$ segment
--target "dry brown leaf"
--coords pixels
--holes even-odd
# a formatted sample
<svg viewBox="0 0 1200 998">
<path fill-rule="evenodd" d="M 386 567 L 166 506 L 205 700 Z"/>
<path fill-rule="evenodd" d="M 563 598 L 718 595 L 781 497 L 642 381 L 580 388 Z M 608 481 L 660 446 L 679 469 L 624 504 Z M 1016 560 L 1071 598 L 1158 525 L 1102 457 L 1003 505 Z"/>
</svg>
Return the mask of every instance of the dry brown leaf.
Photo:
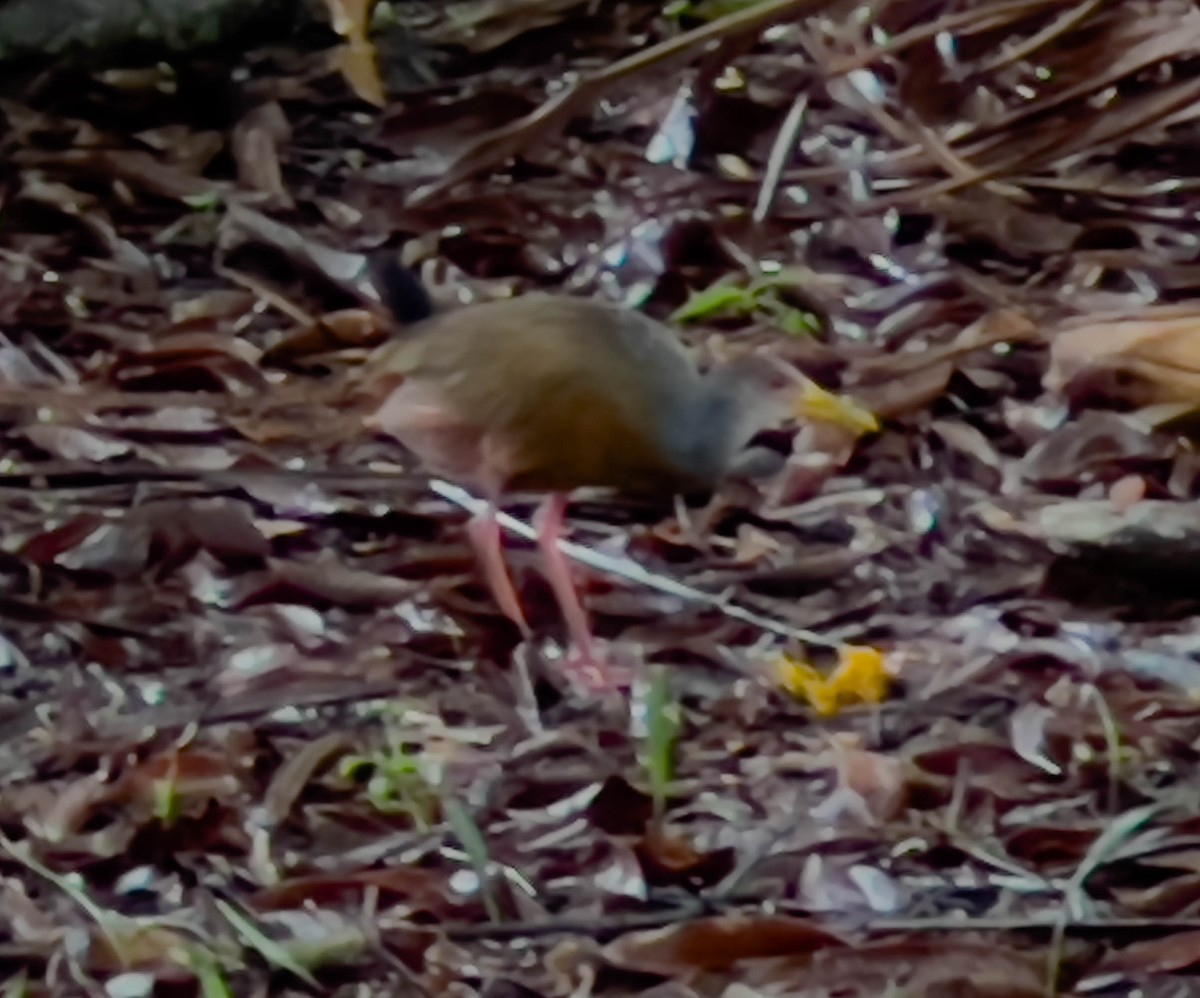
<svg viewBox="0 0 1200 998">
<path fill-rule="evenodd" d="M 880 824 L 896 816 L 903 806 L 906 794 L 906 776 L 903 761 L 894 757 L 863 749 L 858 737 L 843 734 L 831 737 L 829 753 L 836 771 L 836 784 L 831 795 L 813 809 L 814 816 L 823 821 L 837 821 L 843 814 L 849 814 L 867 824 Z"/>
<path fill-rule="evenodd" d="M 285 821 L 313 776 L 336 758 L 353 748 L 351 741 L 341 734 L 329 734 L 303 745 L 276 771 L 264 796 L 264 806 L 268 818 L 274 825 Z"/>
<path fill-rule="evenodd" d="M 311 325 L 304 326 L 285 336 L 265 352 L 263 360 L 271 363 L 277 363 L 350 347 L 362 347 L 378 345 L 385 330 L 379 315 L 370 310 L 356 308 L 325 314 Z"/>
<path fill-rule="evenodd" d="M 1109 952 L 1101 964 L 1102 968 L 1109 971 L 1138 974 L 1157 974 L 1177 971 L 1200 964 L 1200 931 L 1186 931 L 1175 933 L 1159 939 L 1143 940 Z"/>
<path fill-rule="evenodd" d="M 841 939 L 809 920 L 779 916 L 731 915 L 695 920 L 661 929 L 627 934 L 604 947 L 603 955 L 608 962 L 623 969 L 673 976 L 706 970 L 714 971 L 732 968 L 741 961 L 777 956 L 795 956 L 847 945 Z"/>
<path fill-rule="evenodd" d="M 284 184 L 280 159 L 280 146 L 290 138 L 291 127 L 283 111 L 277 101 L 257 106 L 243 117 L 234 128 L 231 137 L 232 152 L 237 164 L 239 182 L 245 187 L 268 195 L 273 206 L 285 208 L 292 206 L 293 201 Z"/>
<path fill-rule="evenodd" d="M 1140 407 L 1156 404 L 1200 402 L 1200 312 L 1182 315 L 1174 308 L 1164 313 L 1149 309 L 1142 317 L 1092 322 L 1078 320 L 1055 335 L 1051 343 L 1051 359 L 1044 381 L 1046 388 L 1083 401 L 1100 397 Z"/>
</svg>

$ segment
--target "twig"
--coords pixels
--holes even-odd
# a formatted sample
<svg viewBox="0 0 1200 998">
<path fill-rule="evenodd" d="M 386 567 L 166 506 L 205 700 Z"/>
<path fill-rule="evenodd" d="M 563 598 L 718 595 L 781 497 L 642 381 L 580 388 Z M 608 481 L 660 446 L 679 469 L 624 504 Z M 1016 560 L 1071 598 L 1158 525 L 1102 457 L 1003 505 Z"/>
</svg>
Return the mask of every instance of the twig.
<svg viewBox="0 0 1200 998">
<path fill-rule="evenodd" d="M 695 902 L 659 912 L 606 918 L 469 924 L 444 924 L 435 930 L 450 940 L 462 942 L 483 939 L 499 941 L 567 934 L 599 938 L 664 927 L 698 918 L 716 916 L 728 911 L 740 911 L 750 915 L 761 912 L 761 904 L 752 902 L 746 905 Z M 981 932 L 1044 932 L 1054 930 L 1056 918 L 1038 915 L 1026 917 L 948 917 L 876 919 L 863 921 L 830 919 L 830 927 L 859 932 L 869 935 L 902 933 Z M 1200 918 L 1136 918 L 1090 919 L 1071 923 L 1069 928 L 1074 934 L 1119 935 L 1135 932 L 1158 933 L 1166 931 L 1186 931 L 1200 929 Z M 413 924 L 410 928 L 416 931 L 432 931 L 435 927 Z M 799 909 L 793 916 L 801 919 L 809 914 Z"/>
<path fill-rule="evenodd" d="M 441 177 L 415 191 L 409 198 L 409 205 L 420 205 L 475 173 L 504 162 L 537 137 L 562 127 L 579 106 L 592 103 L 615 84 L 661 64 L 686 57 L 715 41 L 725 40 L 826 7 L 833 0 L 766 0 L 753 6 L 718 19 L 692 31 L 667 40 L 619 61 L 605 69 L 583 78 L 520 119 L 484 134 L 462 151 L 448 166 Z"/>
<path fill-rule="evenodd" d="M 766 219 L 774 202 L 780 180 L 793 151 L 808 108 L 808 98 L 806 94 L 799 94 L 794 100 L 772 146 L 753 211 L 753 221 L 760 224 Z"/>
<path fill-rule="evenodd" d="M 998 3 L 982 11 L 975 7 L 951 14 L 931 23 L 922 23 L 891 38 L 882 45 L 837 59 L 829 66 L 831 73 L 840 74 L 863 68 L 886 57 L 894 56 L 912 45 L 932 39 L 943 33 L 956 33 L 963 34 L 1002 27 L 1028 13 L 1032 13 L 1045 7 L 1065 6 L 1064 0 L 1016 0 L 1012 3 Z"/>
<path fill-rule="evenodd" d="M 0 491 L 9 488 L 32 489 L 76 489 L 145 482 L 201 483 L 222 488 L 244 487 L 253 481 L 301 480 L 329 487 L 341 485 L 395 490 L 398 483 L 414 484 L 414 476 L 334 469 L 246 471 L 148 468 L 133 470 L 89 466 L 75 471 L 60 469 L 52 472 L 0 475 Z M 616 558 L 568 541 L 559 541 L 560 547 L 569 558 L 602 572 L 690 602 L 707 605 L 727 617 L 780 636 L 820 647 L 841 649 L 846 643 L 759 613 L 731 601 L 725 596 L 711 594 L 650 571 L 628 558 Z M 461 487 L 433 478 L 428 484 L 432 492 L 472 514 L 480 512 L 487 504 Z M 537 532 L 530 524 L 501 511 L 496 519 L 509 531 L 528 540 L 536 540 Z"/>
<path fill-rule="evenodd" d="M 1110 815 L 1116 815 L 1118 811 L 1121 768 L 1121 736 L 1115 717 L 1103 694 L 1095 684 L 1089 683 L 1083 688 L 1083 698 L 1093 702 L 1100 720 L 1106 743 L 1108 776 L 1107 799 L 1107 810 Z"/>
<path fill-rule="evenodd" d="M 1156 93 L 1142 103 L 1153 105 L 1148 112 L 1134 122 L 1100 120 L 1081 143 L 1079 136 L 1064 141 L 1060 135 L 1047 134 L 1035 150 L 1025 150 L 984 167 L 978 167 L 976 175 L 968 179 L 953 177 L 920 187 L 912 186 L 897 193 L 849 205 L 845 210 L 854 215 L 874 215 L 915 202 L 927 204 L 935 198 L 947 195 L 975 184 L 999 180 L 1014 173 L 1048 167 L 1070 156 L 1111 143 L 1161 122 L 1166 117 L 1200 98 L 1200 81 L 1190 80 L 1166 94 Z M 997 146 L 1004 143 L 1000 132 L 985 140 Z"/>
<path fill-rule="evenodd" d="M 208 725 L 232 723 L 252 720 L 287 707 L 299 710 L 311 710 L 357 704 L 367 701 L 394 698 L 397 692 L 396 682 L 348 683 L 333 689 L 304 694 L 292 692 L 284 699 L 274 690 L 256 691 L 232 698 L 209 695 L 197 706 L 162 707 L 117 720 L 103 729 L 104 737 L 117 737 L 150 729 L 157 731 L 184 728 L 189 725 L 202 723 Z"/>
<path fill-rule="evenodd" d="M 1115 852 L 1153 817 L 1165 808 L 1162 803 L 1152 803 L 1117 816 L 1091 845 L 1068 882 L 1064 885 L 1062 903 L 1052 922 L 1052 933 L 1047 962 L 1046 995 L 1050 998 L 1056 995 L 1067 931 L 1085 918 L 1084 910 L 1087 902 L 1084 885 L 1093 873 L 1112 858 Z"/>
<path fill-rule="evenodd" d="M 630 559 L 611 557 L 587 547 L 559 539 L 559 547 L 564 553 L 577 562 L 669 595 L 710 606 L 726 616 L 781 636 L 828 648 L 843 648 L 846 643 L 754 612 L 730 601 L 725 597 L 710 594 L 686 585 L 668 577 L 654 574 Z M 431 491 L 475 515 L 487 509 L 487 503 L 461 487 L 434 478 L 430 483 Z M 530 524 L 499 511 L 497 520 L 511 532 L 530 540 L 536 540 L 537 532 Z"/>
<path fill-rule="evenodd" d="M 214 272 L 218 275 L 252 293 L 262 302 L 272 307 L 300 325 L 305 326 L 315 325 L 316 317 L 293 303 L 282 295 L 252 276 L 222 265 L 215 265 Z"/>
<path fill-rule="evenodd" d="M 1099 7 L 1105 0 L 1084 0 L 1076 8 L 1066 11 L 1045 27 L 1018 45 L 1006 49 L 990 59 L 984 61 L 973 68 L 974 74 L 987 74 L 1027 59 L 1040 49 L 1083 22 Z"/>
<path fill-rule="evenodd" d="M 950 176 L 968 185 L 979 179 L 979 172 L 970 164 L 964 161 L 931 129 L 910 112 L 902 112 L 902 117 L 893 116 L 852 81 L 848 80 L 862 99 L 860 109 L 872 118 L 881 129 L 906 148 L 922 150 L 929 164 L 942 167 Z M 832 59 L 816 36 L 802 33 L 802 38 L 811 57 L 821 69 L 827 82 L 839 74 L 832 71 Z"/>
<path fill-rule="evenodd" d="M 498 941 L 566 934 L 598 938 L 664 927 L 711 914 L 711 908 L 701 902 L 690 902 L 661 912 L 590 919 L 561 919 L 540 921 L 446 925 L 437 927 L 438 933 L 453 941 L 466 941 L 482 939 Z M 429 931 L 430 926 L 413 925 L 414 929 Z"/>
<path fill-rule="evenodd" d="M 938 932 L 955 931 L 978 932 L 1011 932 L 1055 930 L 1059 923 L 1058 916 L 1039 916 L 1021 917 L 947 917 L 874 920 L 860 924 L 859 928 L 869 933 L 902 932 Z M 1071 921 L 1065 928 L 1072 933 L 1120 934 L 1140 932 L 1186 931 L 1200 929 L 1200 918 L 1139 918 L 1087 919 Z"/>
</svg>

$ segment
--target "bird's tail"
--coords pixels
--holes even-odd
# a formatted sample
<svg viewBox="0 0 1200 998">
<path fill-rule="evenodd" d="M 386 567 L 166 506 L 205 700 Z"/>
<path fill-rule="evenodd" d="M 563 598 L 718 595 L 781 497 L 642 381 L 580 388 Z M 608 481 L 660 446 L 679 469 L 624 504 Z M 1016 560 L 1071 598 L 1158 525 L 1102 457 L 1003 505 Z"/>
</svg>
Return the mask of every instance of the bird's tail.
<svg viewBox="0 0 1200 998">
<path fill-rule="evenodd" d="M 368 261 L 368 275 L 381 303 L 387 308 L 397 322 L 404 326 L 415 324 L 431 317 L 435 310 L 431 296 L 417 274 L 401 264 L 396 252 L 390 249 L 381 251 L 371 256 Z"/>
</svg>

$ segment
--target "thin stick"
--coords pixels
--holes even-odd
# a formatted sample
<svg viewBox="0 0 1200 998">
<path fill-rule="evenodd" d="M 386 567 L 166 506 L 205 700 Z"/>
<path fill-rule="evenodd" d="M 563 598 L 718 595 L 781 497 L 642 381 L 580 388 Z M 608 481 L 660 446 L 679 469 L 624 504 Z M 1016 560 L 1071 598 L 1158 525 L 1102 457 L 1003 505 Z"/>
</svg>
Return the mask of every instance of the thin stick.
<svg viewBox="0 0 1200 998">
<path fill-rule="evenodd" d="M 577 562 L 669 595 L 713 607 L 726 616 L 781 636 L 828 648 L 843 648 L 846 643 L 754 612 L 730 601 L 725 597 L 710 594 L 667 577 L 655 574 L 627 558 L 615 558 L 581 545 L 561 539 L 557 542 L 563 553 Z M 438 479 L 432 479 L 429 486 L 434 493 L 475 515 L 487 507 L 487 503 L 460 487 Z M 498 512 L 497 521 L 511 532 L 526 539 L 537 541 L 537 532 L 531 525 L 506 513 Z"/>
<path fill-rule="evenodd" d="M 808 94 L 799 94 L 794 100 L 772 146 L 764 176 L 761 183 L 752 216 L 756 223 L 763 223 L 768 216 L 774 203 L 779 184 L 791 157 L 808 108 Z"/>
<path fill-rule="evenodd" d="M 57 468 L 53 471 L 0 476 L 0 489 L 42 489 L 62 487 L 56 479 L 86 472 L 95 478 L 95 487 L 143 482 L 185 483 L 192 482 L 221 487 L 244 487 L 248 481 L 299 480 L 317 482 L 326 487 L 352 487 L 375 486 L 394 490 L 397 483 L 413 483 L 412 476 L 339 469 L 316 470 L 210 471 L 199 469 L 171 469 L 153 468 L 120 470 L 91 466 L 80 470 Z M 616 558 L 575 543 L 559 539 L 560 550 L 575 561 L 605 573 L 687 601 L 710 606 L 726 616 L 776 635 L 821 647 L 841 649 L 848 643 L 761 614 L 732 602 L 725 596 L 711 594 L 650 571 L 628 558 Z M 487 503 L 459 486 L 437 479 L 431 479 L 428 486 L 435 494 L 474 515 L 487 508 Z M 533 526 L 504 512 L 496 512 L 497 522 L 511 533 L 536 542 L 537 532 Z M 68 487 L 65 491 L 76 492 L 88 486 Z"/>
</svg>

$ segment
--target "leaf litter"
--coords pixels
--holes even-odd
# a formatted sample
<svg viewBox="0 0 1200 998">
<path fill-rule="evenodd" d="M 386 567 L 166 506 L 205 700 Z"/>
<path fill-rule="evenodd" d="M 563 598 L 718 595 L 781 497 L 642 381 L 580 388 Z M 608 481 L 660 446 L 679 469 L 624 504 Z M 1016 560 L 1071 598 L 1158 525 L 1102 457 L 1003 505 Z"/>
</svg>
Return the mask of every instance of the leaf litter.
<svg viewBox="0 0 1200 998">
<path fill-rule="evenodd" d="M 847 995 L 1190 994 L 1199 968 L 1194 773 L 1200 728 L 1194 586 L 1195 178 L 1196 10 L 1179 0 L 844 4 L 394 3 L 369 31 L 363 4 L 329 4 L 340 47 L 247 52 L 240 101 L 201 109 L 161 87 L 115 89 L 106 75 L 59 69 L 1 106 L 0 346 L 0 725 L 4 964 L 14 994 L 118 994 L 193 987 L 204 993 Z M 656 684 L 629 702 L 579 694 L 560 680 L 561 625 L 528 543 L 511 541 L 514 573 L 538 640 L 525 643 L 486 596 L 465 540 L 459 492 L 430 483 L 404 452 L 364 431 L 353 392 L 365 353 L 390 334 L 370 279 L 377 254 L 397 251 L 445 305 L 544 287 L 608 297 L 681 322 L 684 338 L 712 360 L 734 345 L 766 346 L 883 421 L 855 440 L 802 429 L 767 436 L 784 461 L 773 480 L 669 511 L 580 495 L 570 518 L 596 629 L 655 667 Z M 228 71 L 197 60 L 185 85 L 229 89 Z M 397 86 L 385 50 L 413 70 L 379 109 L 380 87 Z"/>
</svg>

